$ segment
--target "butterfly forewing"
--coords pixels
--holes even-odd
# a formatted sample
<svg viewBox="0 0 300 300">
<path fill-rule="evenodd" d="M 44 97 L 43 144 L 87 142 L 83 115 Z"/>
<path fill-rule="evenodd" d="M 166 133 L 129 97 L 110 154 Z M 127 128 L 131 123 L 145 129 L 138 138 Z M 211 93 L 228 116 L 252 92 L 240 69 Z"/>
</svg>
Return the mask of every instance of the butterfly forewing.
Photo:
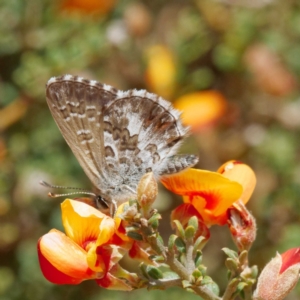
<svg viewBox="0 0 300 300">
<path fill-rule="evenodd" d="M 186 161 L 192 161 L 191 166 L 198 161 L 194 155 L 191 160 L 177 159 L 168 160 L 175 152 L 188 130 L 180 123 L 179 112 L 172 108 L 170 103 L 159 97 L 143 90 L 139 91 L 133 90 L 125 92 L 119 91 L 112 87 L 95 81 L 91 81 L 69 75 L 50 79 L 47 85 L 46 96 L 52 114 L 65 139 L 89 178 L 100 193 L 110 194 L 118 203 L 119 199 L 126 199 L 126 189 L 121 189 L 124 186 L 134 191 L 140 179 L 146 172 L 152 171 L 157 175 L 161 175 L 165 170 L 177 172 L 188 166 Z M 179 161 L 183 162 L 181 166 Z"/>
</svg>

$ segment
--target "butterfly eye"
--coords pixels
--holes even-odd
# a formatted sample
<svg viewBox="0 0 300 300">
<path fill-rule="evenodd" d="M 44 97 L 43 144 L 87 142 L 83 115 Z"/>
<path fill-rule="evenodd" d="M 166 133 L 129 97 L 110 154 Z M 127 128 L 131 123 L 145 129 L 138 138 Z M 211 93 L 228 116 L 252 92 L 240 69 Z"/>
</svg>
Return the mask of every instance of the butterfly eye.
<svg viewBox="0 0 300 300">
<path fill-rule="evenodd" d="M 100 211 L 106 210 L 110 207 L 108 203 L 109 202 L 105 200 L 102 196 L 98 195 L 96 199 L 97 206 Z"/>
</svg>

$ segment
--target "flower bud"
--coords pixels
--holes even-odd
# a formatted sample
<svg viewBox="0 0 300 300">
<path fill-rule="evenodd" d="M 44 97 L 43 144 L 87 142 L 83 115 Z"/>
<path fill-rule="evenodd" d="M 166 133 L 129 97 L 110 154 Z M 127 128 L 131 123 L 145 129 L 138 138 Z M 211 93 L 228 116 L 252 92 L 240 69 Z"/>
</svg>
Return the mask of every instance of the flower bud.
<svg viewBox="0 0 300 300">
<path fill-rule="evenodd" d="M 199 236 L 203 236 L 207 241 L 210 236 L 210 233 L 208 228 L 203 221 L 202 217 L 192 204 L 184 203 L 173 210 L 171 215 L 172 225 L 173 228 L 176 229 L 177 235 L 183 237 L 187 237 L 186 232 L 189 236 L 189 233 L 184 231 L 189 227 L 193 227 L 193 236 L 195 241 Z M 180 231 L 179 224 L 181 228 Z"/>
<path fill-rule="evenodd" d="M 138 185 L 137 190 L 137 200 L 141 208 L 143 216 L 147 218 L 158 193 L 158 190 L 157 183 L 154 177 L 152 172 L 148 173 L 146 173 L 141 179 Z"/>
<path fill-rule="evenodd" d="M 256 237 L 256 222 L 254 218 L 250 212 L 246 208 L 244 204 L 240 201 L 233 206 L 228 210 L 228 225 L 231 232 L 232 238 L 240 252 L 244 250 L 249 250 Z"/>
<path fill-rule="evenodd" d="M 299 278 L 300 264 L 300 248 L 294 248 L 287 251 L 281 255 L 277 253 L 276 257 L 271 260 L 265 267 L 260 275 L 258 279 L 257 287 L 254 293 L 254 300 L 280 300 L 285 298 L 295 286 L 297 283 Z"/>
</svg>

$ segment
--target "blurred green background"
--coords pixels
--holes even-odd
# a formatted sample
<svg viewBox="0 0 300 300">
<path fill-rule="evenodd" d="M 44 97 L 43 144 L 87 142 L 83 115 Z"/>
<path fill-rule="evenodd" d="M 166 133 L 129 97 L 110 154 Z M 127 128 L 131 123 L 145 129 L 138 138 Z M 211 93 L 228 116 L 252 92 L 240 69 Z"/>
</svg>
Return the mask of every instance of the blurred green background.
<svg viewBox="0 0 300 300">
<path fill-rule="evenodd" d="M 91 188 L 88 180 L 58 130 L 45 102 L 45 85 L 49 78 L 67 73 L 101 81 L 121 89 L 142 88 L 159 94 L 176 105 L 181 96 L 190 95 L 198 103 L 203 103 L 214 118 L 206 121 L 199 107 L 197 125 L 187 113 L 186 123 L 191 125 L 192 133 L 183 146 L 183 151 L 199 154 L 200 161 L 197 167 L 214 171 L 227 160 L 236 159 L 249 164 L 257 175 L 257 187 L 248 206 L 258 221 L 258 235 L 250 253 L 250 263 L 263 267 L 275 254 L 300 245 L 300 159 L 299 155 L 300 113 L 300 96 L 298 82 L 300 74 L 300 2 L 295 0 L 225 0 L 149 1 L 75 0 L 58 1 L 42 0 L 0 0 L 0 300 L 31 299 L 133 299 L 138 296 L 147 299 L 197 299 L 194 295 L 175 289 L 164 291 L 138 291 L 130 293 L 119 293 L 100 289 L 93 280 L 77 286 L 56 286 L 44 280 L 38 265 L 36 246 L 38 238 L 54 227 L 62 230 L 59 203 L 63 200 L 47 198 L 47 190 L 39 185 L 39 179 L 60 185 Z M 220 249 L 225 246 L 234 248 L 227 226 L 211 228 L 212 236 L 204 251 L 204 258 L 209 273 L 223 289 L 226 284 L 225 256 Z M 181 200 L 161 188 L 157 204 L 164 217 L 164 236 L 169 236 L 169 212 Z M 215 102 L 215 95 L 212 90 L 219 92 L 217 99 L 222 98 L 221 110 Z M 300 299 L 299 287 L 287 299 Z M 208 91 L 205 97 L 193 92 Z"/>
</svg>

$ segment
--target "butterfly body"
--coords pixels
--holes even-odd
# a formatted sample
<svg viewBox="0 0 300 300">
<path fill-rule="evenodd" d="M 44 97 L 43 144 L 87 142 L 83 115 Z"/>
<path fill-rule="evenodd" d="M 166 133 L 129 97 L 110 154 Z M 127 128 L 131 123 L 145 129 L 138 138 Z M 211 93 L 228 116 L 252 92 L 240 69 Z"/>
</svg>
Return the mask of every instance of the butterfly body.
<svg viewBox="0 0 300 300">
<path fill-rule="evenodd" d="M 77 76 L 66 75 L 52 78 L 48 81 L 46 89 L 46 97 L 51 112 L 62 134 L 85 172 L 101 196 L 108 204 L 113 203 L 118 205 L 134 197 L 137 185 L 143 175 L 151 170 L 155 176 L 167 175 L 178 172 L 196 163 L 198 159 L 193 155 L 175 155 L 180 143 L 186 135 L 188 130 L 182 124 L 180 120 L 180 113 L 172 107 L 170 103 L 158 96 L 142 90 L 119 91 L 111 86 L 94 81 L 87 80 Z"/>
</svg>

